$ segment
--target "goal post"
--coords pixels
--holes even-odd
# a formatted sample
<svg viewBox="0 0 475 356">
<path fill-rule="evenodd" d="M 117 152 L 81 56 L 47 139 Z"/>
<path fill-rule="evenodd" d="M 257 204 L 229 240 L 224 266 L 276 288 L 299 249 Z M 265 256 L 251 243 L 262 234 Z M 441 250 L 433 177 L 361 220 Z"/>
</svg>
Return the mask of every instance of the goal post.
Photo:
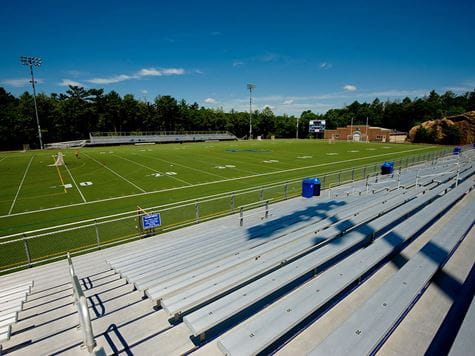
<svg viewBox="0 0 475 356">
<path fill-rule="evenodd" d="M 64 161 L 64 156 L 62 152 L 58 152 L 57 156 L 56 154 L 56 159 L 54 164 L 52 165 L 55 166 L 63 166 L 65 164 Z"/>
</svg>

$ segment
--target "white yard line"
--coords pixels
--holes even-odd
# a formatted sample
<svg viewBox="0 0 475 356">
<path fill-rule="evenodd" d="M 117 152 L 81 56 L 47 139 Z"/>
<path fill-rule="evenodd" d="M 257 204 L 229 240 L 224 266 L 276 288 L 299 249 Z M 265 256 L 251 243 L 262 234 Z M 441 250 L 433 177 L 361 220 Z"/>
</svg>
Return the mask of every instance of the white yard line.
<svg viewBox="0 0 475 356">
<path fill-rule="evenodd" d="M 138 186 L 121 175 L 110 168 L 106 166 L 92 157 L 85 153 L 82 153 L 87 157 L 88 157 L 94 161 L 98 164 L 107 169 L 114 174 L 125 181 L 133 186 L 144 193 L 148 193 L 146 191 Z M 83 203 L 86 204 L 88 203 Z M 138 194 L 140 194 L 139 192 Z"/>
<path fill-rule="evenodd" d="M 270 172 L 241 177 L 232 178 L 196 184 L 195 185 L 169 188 L 160 190 L 134 194 L 91 201 L 84 203 L 77 203 L 61 206 L 22 212 L 9 215 L 4 215 L 0 216 L 0 219 L 14 216 L 61 209 L 77 206 L 100 203 L 103 202 L 140 196 L 165 192 L 196 187 L 229 181 L 233 181 L 252 178 L 261 176 L 278 174 L 287 172 L 313 168 L 317 167 L 337 164 L 351 161 L 355 161 L 372 158 L 410 152 L 424 150 L 426 150 L 433 147 L 429 147 L 427 148 L 422 148 L 411 150 L 387 153 L 383 154 L 364 157 L 320 164 L 303 167 L 299 167 L 275 172 Z M 327 172 L 324 174 L 329 174 L 334 172 Z"/>
<path fill-rule="evenodd" d="M 163 172 L 159 171 L 145 165 L 141 164 L 129 159 L 114 154 L 114 156 L 115 156 L 124 160 L 128 161 L 137 165 L 145 168 L 157 173 L 163 174 L 163 175 L 177 180 L 188 185 L 189 186 L 193 185 L 192 184 L 186 181 L 179 178 L 173 176 L 167 175 Z"/>
<path fill-rule="evenodd" d="M 2 158 L 1 157 L 0 162 L 1 162 L 7 158 L 7 156 L 6 156 Z"/>
<path fill-rule="evenodd" d="M 27 174 L 31 165 L 32 161 L 35 156 L 33 155 L 30 159 L 30 160 L 26 168 L 22 179 L 17 190 L 16 194 L 12 203 L 9 211 L 7 216 L 10 215 L 13 209 L 20 191 Z"/>
<path fill-rule="evenodd" d="M 168 163 L 172 163 L 174 165 L 180 166 L 184 168 L 192 170 L 203 173 L 209 175 L 224 179 L 228 179 L 226 177 L 209 172 L 195 168 L 191 167 L 172 161 L 170 161 L 155 157 L 151 157 L 140 155 L 142 157 L 150 158 L 164 162 Z"/>
<path fill-rule="evenodd" d="M 71 178 L 79 193 L 83 201 L 84 202 L 86 203 L 87 201 L 84 196 L 80 189 L 79 188 L 74 178 L 66 164 L 64 165 Z"/>
</svg>

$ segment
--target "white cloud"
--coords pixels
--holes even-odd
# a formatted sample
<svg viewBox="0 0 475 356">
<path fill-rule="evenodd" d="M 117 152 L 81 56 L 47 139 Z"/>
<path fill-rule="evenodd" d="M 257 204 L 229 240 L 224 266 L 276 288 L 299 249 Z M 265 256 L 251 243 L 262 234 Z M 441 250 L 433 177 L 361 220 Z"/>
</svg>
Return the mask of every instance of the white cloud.
<svg viewBox="0 0 475 356">
<path fill-rule="evenodd" d="M 140 91 L 142 92 L 140 93 L 144 94 L 148 94 L 148 90 L 144 89 Z"/>
<path fill-rule="evenodd" d="M 95 78 L 88 80 L 87 81 L 87 82 L 95 84 L 111 84 L 120 82 L 133 79 L 137 79 L 139 77 L 137 76 L 131 76 L 123 74 L 119 74 L 121 75 L 118 75 L 106 78 Z"/>
<path fill-rule="evenodd" d="M 57 85 L 64 86 L 73 86 L 84 87 L 82 86 L 84 85 L 79 82 L 72 80 L 68 79 L 64 79 Z"/>
<path fill-rule="evenodd" d="M 282 103 L 285 105 L 290 105 L 294 103 L 294 100 L 293 99 L 290 99 L 286 100 Z"/>
<path fill-rule="evenodd" d="M 183 75 L 185 72 L 185 70 L 181 68 L 167 68 L 163 69 L 149 68 L 145 68 L 140 70 L 137 74 L 137 75 L 142 77 L 145 76 L 154 76 L 173 75 Z"/>
<path fill-rule="evenodd" d="M 232 65 L 234 66 L 232 67 L 240 67 L 245 64 L 244 63 L 244 62 L 237 60 L 235 61 L 234 61 Z"/>
<path fill-rule="evenodd" d="M 217 100 L 213 98 L 209 97 L 208 99 L 207 97 L 204 101 L 205 103 L 210 104 L 216 104 L 217 102 Z"/>
<path fill-rule="evenodd" d="M 14 79 L 5 79 L 0 81 L 0 84 L 3 84 L 8 86 L 17 87 L 23 87 L 29 85 L 30 85 L 30 79 L 26 78 L 18 78 Z M 44 82 L 43 79 L 37 79 L 39 78 L 35 79 L 36 83 L 42 83 Z"/>
<path fill-rule="evenodd" d="M 128 80 L 139 79 L 143 77 L 152 76 L 160 76 L 181 75 L 185 74 L 185 70 L 181 68 L 165 68 L 161 69 L 151 68 L 143 68 L 133 75 L 122 74 L 114 76 L 101 78 L 101 77 L 86 80 L 86 82 L 96 84 L 111 84 L 120 82 Z"/>
<path fill-rule="evenodd" d="M 263 109 L 266 109 L 267 108 L 272 110 L 275 109 L 275 106 L 272 106 L 267 104 L 263 106 Z"/>
<path fill-rule="evenodd" d="M 430 90 L 424 89 L 409 90 L 389 89 L 391 90 L 377 91 L 363 94 L 365 93 L 359 94 L 363 96 L 380 97 L 407 97 L 405 96 L 414 97 L 418 97 L 426 95 L 430 92 Z"/>
<path fill-rule="evenodd" d="M 320 68 L 323 69 L 329 69 L 333 67 L 334 66 L 330 63 L 326 62 L 322 62 L 320 65 Z"/>
<path fill-rule="evenodd" d="M 264 62 L 273 62 L 278 60 L 282 57 L 278 54 L 274 53 L 269 53 L 269 52 L 257 57 L 257 60 Z"/>
<path fill-rule="evenodd" d="M 347 84 L 342 88 L 347 91 L 353 92 L 357 90 L 357 87 L 355 85 L 349 84 Z"/>
</svg>

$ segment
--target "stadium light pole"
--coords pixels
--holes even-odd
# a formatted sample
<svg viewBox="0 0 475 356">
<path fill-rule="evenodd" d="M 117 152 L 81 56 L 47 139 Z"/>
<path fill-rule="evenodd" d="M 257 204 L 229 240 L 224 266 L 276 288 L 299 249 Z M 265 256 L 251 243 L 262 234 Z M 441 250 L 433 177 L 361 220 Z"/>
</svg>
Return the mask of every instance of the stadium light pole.
<svg viewBox="0 0 475 356">
<path fill-rule="evenodd" d="M 257 87 L 253 84 L 249 84 L 251 83 L 247 84 L 247 88 L 249 91 L 249 103 L 250 107 L 249 112 L 249 139 L 252 139 L 252 91 Z"/>
<path fill-rule="evenodd" d="M 296 139 L 300 138 L 299 137 L 299 117 L 297 117 L 296 130 Z"/>
<path fill-rule="evenodd" d="M 39 67 L 42 63 L 42 59 L 38 57 L 29 57 L 23 56 L 19 58 L 21 59 L 20 60 L 23 65 L 29 66 L 31 77 L 31 81 L 33 92 L 33 96 L 35 111 L 39 139 L 40 145 L 40 149 L 43 149 L 43 146 L 41 130 L 40 125 L 38 112 L 36 98 L 36 92 L 34 76 L 33 71 L 33 66 L 35 66 Z"/>
</svg>

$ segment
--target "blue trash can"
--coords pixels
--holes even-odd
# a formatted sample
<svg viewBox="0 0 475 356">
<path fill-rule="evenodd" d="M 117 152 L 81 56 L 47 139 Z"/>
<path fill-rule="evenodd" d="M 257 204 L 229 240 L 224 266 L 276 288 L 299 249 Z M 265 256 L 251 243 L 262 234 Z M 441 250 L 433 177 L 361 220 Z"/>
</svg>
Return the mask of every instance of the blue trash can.
<svg viewBox="0 0 475 356">
<path fill-rule="evenodd" d="M 458 146 L 454 148 L 453 151 L 453 155 L 459 155 L 461 153 L 462 149 L 462 147 Z"/>
<path fill-rule="evenodd" d="M 307 178 L 302 181 L 302 196 L 306 198 L 310 198 L 314 196 L 319 196 L 320 194 L 320 190 L 321 186 L 320 181 L 318 178 Z"/>
<path fill-rule="evenodd" d="M 389 162 L 385 161 L 381 166 L 381 175 L 383 175 L 392 174 L 393 172 L 394 166 L 394 162 Z"/>
</svg>

